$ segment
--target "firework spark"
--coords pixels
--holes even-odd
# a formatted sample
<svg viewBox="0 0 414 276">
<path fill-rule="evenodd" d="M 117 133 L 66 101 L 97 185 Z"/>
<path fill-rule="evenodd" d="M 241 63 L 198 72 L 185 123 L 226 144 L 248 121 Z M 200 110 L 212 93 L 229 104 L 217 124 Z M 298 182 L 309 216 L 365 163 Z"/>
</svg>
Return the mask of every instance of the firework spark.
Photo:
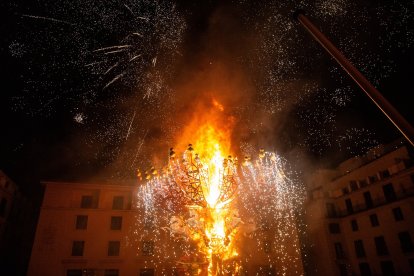
<svg viewBox="0 0 414 276">
<path fill-rule="evenodd" d="M 260 150 L 258 160 L 252 161 L 246 157 L 242 164 L 238 164 L 238 159 L 224 154 L 227 149 L 227 142 L 218 142 L 228 135 L 208 123 L 197 129 L 197 140 L 194 146 L 190 144 L 181 156 L 177 156 L 174 149 L 170 149 L 168 166 L 160 170 L 152 168 L 144 173 L 138 172 L 138 177 L 147 180 L 140 187 L 137 196 L 138 206 L 146 211 L 146 215 L 140 219 L 145 221 L 147 215 L 154 224 L 152 229 L 138 238 L 145 240 L 145 236 L 155 237 L 155 242 L 161 244 L 166 230 L 173 242 L 181 242 L 179 248 L 159 249 L 154 259 L 167 259 L 188 272 L 194 267 L 199 271 L 197 275 L 220 275 L 226 271 L 233 274 L 252 262 L 256 256 L 251 251 L 245 252 L 240 245 L 244 243 L 254 243 L 266 252 L 266 259 L 270 265 L 277 266 L 284 273 L 289 270 L 289 266 L 296 266 L 297 271 L 300 271 L 300 249 L 297 241 L 296 214 L 300 209 L 303 193 L 297 184 L 290 178 L 283 160 L 280 156 Z M 270 228 L 275 230 L 269 232 Z"/>
<path fill-rule="evenodd" d="M 74 26 L 75 24 L 72 23 L 67 21 L 61 20 L 55 18 L 40 16 L 35 15 L 31 15 L 23 14 L 22 17 L 30 18 L 35 19 L 39 19 L 49 21 L 55 22 L 57 23 L 61 23 Z"/>
</svg>

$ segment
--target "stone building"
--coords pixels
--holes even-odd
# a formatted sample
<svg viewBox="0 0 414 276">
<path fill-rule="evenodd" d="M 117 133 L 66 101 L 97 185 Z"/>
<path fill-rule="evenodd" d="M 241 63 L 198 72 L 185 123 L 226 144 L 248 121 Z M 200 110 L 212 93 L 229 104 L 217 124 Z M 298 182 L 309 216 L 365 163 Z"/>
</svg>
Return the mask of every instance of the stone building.
<svg viewBox="0 0 414 276">
<path fill-rule="evenodd" d="M 310 275 L 414 275 L 414 169 L 411 148 L 398 141 L 389 145 L 376 147 L 363 156 L 352 158 L 343 162 L 337 168 L 316 171 L 307 181 L 308 199 L 306 203 L 308 232 L 308 240 L 310 251 L 308 264 Z"/>
<path fill-rule="evenodd" d="M 13 208 L 13 204 L 17 198 L 19 192 L 17 186 L 4 172 L 0 170 L 0 251 L 5 251 L 4 247 L 6 242 L 8 233 L 11 226 L 10 221 Z"/>
<path fill-rule="evenodd" d="M 29 200 L 20 190 L 16 183 L 9 178 L 4 172 L 0 170 L 0 274 L 5 275 L 14 276 L 12 275 L 21 276 L 26 275 L 34 235 L 34 231 L 38 208 L 36 208 L 36 204 L 33 200 Z"/>
<path fill-rule="evenodd" d="M 28 276 L 78 276 L 159 275 L 182 275 L 177 264 L 178 257 L 168 253 L 168 248 L 174 247 L 176 242 L 171 239 L 168 231 L 161 231 L 160 237 L 156 240 L 150 235 L 145 235 L 145 230 L 151 226 L 151 220 L 143 217 L 143 212 L 137 207 L 136 198 L 138 187 L 137 183 L 129 184 L 96 184 L 52 182 L 43 182 L 45 190 L 28 272 Z M 277 267 L 268 265 L 270 259 L 275 258 L 280 251 L 272 249 L 281 244 L 271 243 L 270 238 L 267 243 L 259 245 L 250 240 L 240 250 L 240 259 L 245 253 L 254 254 L 254 261 L 250 261 L 247 268 L 249 275 L 279 275 Z M 291 250 L 297 263 L 289 263 L 286 275 L 303 275 L 302 260 L 299 252 Z M 289 234 L 291 238 L 287 240 L 283 251 L 285 255 L 295 244 L 298 248 L 298 238 L 293 229 Z M 271 229 L 261 229 L 257 231 L 274 231 Z"/>
</svg>

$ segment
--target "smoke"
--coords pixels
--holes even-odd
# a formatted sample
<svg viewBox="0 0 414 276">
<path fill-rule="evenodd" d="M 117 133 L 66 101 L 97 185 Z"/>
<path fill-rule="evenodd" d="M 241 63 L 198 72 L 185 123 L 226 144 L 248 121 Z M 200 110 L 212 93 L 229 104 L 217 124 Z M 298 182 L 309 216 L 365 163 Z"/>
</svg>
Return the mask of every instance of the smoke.
<svg viewBox="0 0 414 276">
<path fill-rule="evenodd" d="M 182 58 L 176 63 L 172 77 L 164 80 L 164 84 L 170 91 L 157 98 L 157 104 L 150 109 L 145 104 L 139 105 L 142 131 L 136 132 L 135 137 L 123 145 L 116 159 L 108 170 L 117 177 L 121 175 L 133 175 L 135 169 L 147 170 L 152 166 L 162 167 L 168 160 L 167 156 L 169 147 L 174 147 L 181 151 L 196 138 L 196 129 L 208 118 L 231 131 L 231 154 L 239 156 L 249 155 L 255 156 L 260 148 L 281 152 L 295 161 L 307 159 L 307 151 L 314 146 L 322 152 L 331 144 L 335 110 L 325 102 L 312 104 L 315 93 L 319 93 L 321 84 L 319 75 L 309 63 L 309 55 L 320 56 L 315 45 L 310 44 L 309 49 L 305 49 L 301 46 L 310 39 L 299 32 L 300 28 L 290 17 L 289 6 L 283 5 L 272 10 L 266 10 L 266 4 L 247 11 L 245 4 L 238 5 L 219 4 L 204 17 L 203 27 L 194 31 L 190 30 L 182 49 Z M 335 102 L 346 103 L 343 94 L 337 93 Z M 222 105 L 223 110 L 219 110 L 214 105 L 214 101 Z M 312 123 L 303 128 L 303 121 Z M 190 17 L 190 27 L 195 19 Z M 331 97 L 324 94 L 323 99 Z M 330 125 L 325 122 L 331 118 Z M 315 124 L 320 119 L 322 124 Z M 126 117 L 122 121 L 127 122 Z"/>
<path fill-rule="evenodd" d="M 83 180 L 86 175 L 96 175 L 100 178 L 133 177 L 137 168 L 144 169 L 165 164 L 170 147 L 183 147 L 192 141 L 190 135 L 182 133 L 206 110 L 213 112 L 222 124 L 232 128 L 232 155 L 253 155 L 261 148 L 301 158 L 328 156 L 332 153 L 357 154 L 378 142 L 375 125 L 368 124 L 377 114 L 365 116 L 365 103 L 358 98 L 352 83 L 308 35 L 291 17 L 293 10 L 303 7 L 314 21 L 375 84 L 395 73 L 396 63 L 391 59 L 396 51 L 407 51 L 414 40 L 411 30 L 407 29 L 413 17 L 404 3 L 379 2 L 370 7 L 347 0 L 329 1 L 322 0 L 312 1 L 212 1 L 192 3 L 178 0 L 175 5 L 168 1 L 115 1 L 93 5 L 80 1 L 66 1 L 61 5 L 51 5 L 45 0 L 32 7 L 21 4 L 9 4 L 7 8 L 17 15 L 16 34 L 10 37 L 9 58 L 21 64 L 22 90 L 10 97 L 10 109 L 23 118 L 7 125 L 31 124 L 24 121 L 26 116 L 36 121 L 37 129 L 30 132 L 34 137 L 32 142 L 21 138 L 12 147 L 19 153 L 15 156 L 24 156 L 39 144 L 52 144 L 42 148 L 45 157 L 42 166 L 46 177 L 51 174 L 58 176 L 66 169 L 68 175 L 79 175 Z M 125 51 L 113 53 L 95 50 L 123 45 Z M 360 112 L 347 116 L 350 109 L 360 108 Z M 214 100 L 223 106 L 223 112 L 214 107 Z M 37 133 L 53 133 L 46 139 Z M 59 165 L 52 160 L 65 156 Z M 389 22 L 380 18 L 391 18 Z"/>
</svg>

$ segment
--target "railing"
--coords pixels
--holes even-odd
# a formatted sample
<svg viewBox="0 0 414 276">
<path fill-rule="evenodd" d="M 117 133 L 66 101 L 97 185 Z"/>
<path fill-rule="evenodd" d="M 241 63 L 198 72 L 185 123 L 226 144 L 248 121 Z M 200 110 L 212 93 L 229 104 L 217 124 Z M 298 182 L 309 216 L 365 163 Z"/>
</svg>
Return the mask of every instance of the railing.
<svg viewBox="0 0 414 276">
<path fill-rule="evenodd" d="M 368 207 L 367 204 L 363 204 L 353 205 L 352 211 L 348 210 L 337 210 L 334 212 L 330 212 L 327 214 L 327 218 L 338 218 L 362 212 L 368 210 L 372 209 L 397 201 L 414 196 L 414 187 L 410 187 L 410 188 L 402 190 L 401 190 L 397 193 L 396 191 L 395 196 L 394 196 L 386 198 L 387 197 L 376 198 L 372 200 L 372 205 L 371 203 Z"/>
</svg>

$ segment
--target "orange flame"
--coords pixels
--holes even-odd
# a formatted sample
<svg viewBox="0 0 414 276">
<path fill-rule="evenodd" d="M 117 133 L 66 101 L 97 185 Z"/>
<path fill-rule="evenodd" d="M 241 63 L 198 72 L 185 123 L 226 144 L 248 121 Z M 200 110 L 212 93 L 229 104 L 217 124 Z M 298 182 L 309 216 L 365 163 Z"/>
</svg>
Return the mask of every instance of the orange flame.
<svg viewBox="0 0 414 276">
<path fill-rule="evenodd" d="M 212 102 L 214 106 L 215 107 L 219 110 L 223 112 L 224 110 L 224 106 L 221 104 L 215 99 L 213 99 Z"/>
<path fill-rule="evenodd" d="M 232 242 L 231 229 L 227 229 L 226 222 L 226 217 L 228 217 L 230 205 L 226 204 L 219 204 L 219 198 L 221 190 L 221 185 L 220 177 L 222 177 L 223 165 L 224 160 L 231 150 L 231 136 L 234 120 L 232 117 L 225 117 L 223 105 L 213 98 L 211 108 L 205 112 L 197 113 L 193 120 L 184 131 L 180 140 L 182 144 L 192 143 L 195 151 L 199 156 L 208 168 L 209 178 L 210 181 L 203 186 L 203 191 L 207 204 L 207 211 L 203 212 L 205 223 L 205 235 L 209 241 L 208 245 L 204 248 L 206 256 L 209 258 L 209 275 L 216 275 L 220 269 L 220 264 L 214 263 L 214 259 L 220 256 L 221 260 L 232 257 L 238 254 L 233 247 Z M 196 236 L 192 239 L 199 239 Z"/>
</svg>

